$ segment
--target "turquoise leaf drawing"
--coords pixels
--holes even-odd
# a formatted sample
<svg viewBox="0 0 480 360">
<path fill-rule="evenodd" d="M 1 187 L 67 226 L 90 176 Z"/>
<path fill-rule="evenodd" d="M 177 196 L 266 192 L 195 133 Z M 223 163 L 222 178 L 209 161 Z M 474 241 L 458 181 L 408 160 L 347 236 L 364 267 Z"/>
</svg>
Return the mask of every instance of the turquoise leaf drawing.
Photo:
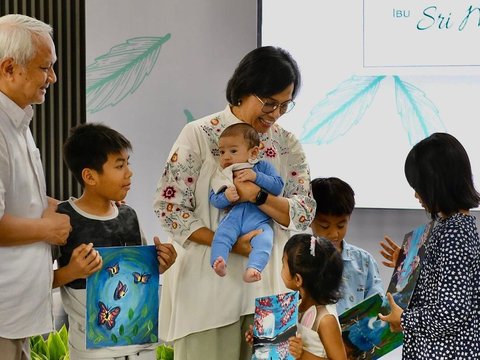
<svg viewBox="0 0 480 360">
<path fill-rule="evenodd" d="M 439 112 L 433 102 L 428 99 L 423 91 L 413 85 L 403 81 L 398 76 L 394 76 L 395 84 L 396 106 L 404 128 L 407 132 L 410 145 L 413 145 L 435 132 L 445 132 L 446 129 L 439 115 Z"/>
<path fill-rule="evenodd" d="M 328 93 L 326 97 L 317 104 L 313 108 L 304 124 L 303 132 L 299 139 L 303 143 L 326 144 L 330 143 L 347 132 L 362 119 L 365 112 L 371 104 L 378 89 L 380 83 L 386 76 L 352 76 L 351 78 L 343 82 L 335 89 Z"/>
<path fill-rule="evenodd" d="M 168 34 L 162 37 L 138 37 L 130 39 L 123 43 L 115 46 L 107 53 L 96 58 L 94 62 L 87 67 L 86 72 L 87 111 L 91 113 L 97 112 L 109 106 L 115 106 L 127 96 L 135 92 L 152 70 L 157 60 L 162 45 L 172 37 Z"/>
<path fill-rule="evenodd" d="M 194 121 L 194 117 L 191 112 L 188 109 L 184 109 L 184 115 L 186 116 L 187 122 L 188 123 L 189 123 L 193 121 Z"/>
</svg>

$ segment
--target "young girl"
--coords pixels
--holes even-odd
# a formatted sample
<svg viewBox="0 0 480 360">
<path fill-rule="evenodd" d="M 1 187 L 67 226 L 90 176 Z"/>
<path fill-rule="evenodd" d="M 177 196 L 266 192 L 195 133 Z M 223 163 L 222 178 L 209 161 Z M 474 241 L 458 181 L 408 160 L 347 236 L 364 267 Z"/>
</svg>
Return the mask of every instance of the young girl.
<svg viewBox="0 0 480 360">
<path fill-rule="evenodd" d="M 290 289 L 299 291 L 301 301 L 299 307 L 299 314 L 298 335 L 289 339 L 289 351 L 295 359 L 311 360 L 331 359 L 329 360 L 347 359 L 340 328 L 334 304 L 340 297 L 339 290 L 342 278 L 343 262 L 340 254 L 330 242 L 322 238 L 317 238 L 307 234 L 298 234 L 291 237 L 285 245 L 283 254 L 281 275 L 286 287 Z M 253 331 L 252 326 L 245 336 L 248 343 L 253 344 Z"/>
<path fill-rule="evenodd" d="M 405 164 L 405 174 L 408 182 L 415 191 L 415 196 L 433 219 L 437 221 L 430 237 L 421 266 L 420 275 L 410 302 L 405 312 L 394 301 L 391 294 L 387 294 L 392 310 L 387 316 L 379 315 L 382 320 L 389 322 L 392 330 L 404 332 L 403 359 L 478 359 L 480 352 L 480 265 L 480 243 L 475 218 L 468 212 L 479 205 L 480 197 L 473 184 L 470 162 L 465 149 L 453 136 L 445 133 L 435 133 L 414 146 L 408 155 Z M 398 256 L 398 246 L 390 240 L 384 247 L 384 255 L 389 262 Z"/>
</svg>

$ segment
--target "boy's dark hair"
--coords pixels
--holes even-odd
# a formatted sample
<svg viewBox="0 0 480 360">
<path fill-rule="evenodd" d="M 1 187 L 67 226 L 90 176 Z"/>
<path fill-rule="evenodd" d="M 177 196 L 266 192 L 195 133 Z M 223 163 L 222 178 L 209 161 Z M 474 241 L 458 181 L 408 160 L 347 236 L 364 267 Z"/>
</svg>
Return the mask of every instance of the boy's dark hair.
<svg viewBox="0 0 480 360">
<path fill-rule="evenodd" d="M 243 135 L 243 137 L 248 146 L 248 150 L 254 147 L 260 145 L 260 138 L 256 130 L 250 125 L 246 123 L 237 123 L 226 127 L 222 133 L 221 132 L 220 138 L 232 136 Z"/>
<path fill-rule="evenodd" d="M 354 192 L 350 185 L 338 178 L 334 177 L 328 178 L 317 178 L 311 181 L 311 189 L 313 197 L 317 203 L 316 214 L 332 215 L 334 216 L 351 215 L 355 206 Z"/>
<path fill-rule="evenodd" d="M 103 166 L 107 160 L 109 154 L 116 154 L 124 150 L 130 151 L 132 148 L 131 143 L 123 135 L 109 127 L 99 123 L 87 123 L 76 126 L 70 130 L 70 135 L 66 140 L 63 146 L 63 158 L 69 169 L 80 184 L 84 187 L 84 182 L 82 178 L 82 173 L 83 169 L 88 168 L 93 169 L 99 173 L 103 172 Z"/>
<path fill-rule="evenodd" d="M 299 90 L 301 79 L 300 72 L 296 62 L 288 52 L 281 48 L 270 46 L 266 46 L 257 48 L 245 55 L 238 65 L 227 85 L 226 94 L 227 101 L 232 105 L 237 105 L 242 97 L 253 94 L 262 97 L 268 98 L 284 90 L 291 84 L 294 86 L 292 96 L 294 99 Z"/>
<path fill-rule="evenodd" d="M 291 237 L 284 246 L 284 254 L 286 254 L 290 273 L 292 277 L 298 274 L 302 276 L 303 282 L 303 286 L 310 294 L 315 301 L 322 305 L 336 303 L 341 296 L 339 289 L 342 281 L 343 261 L 340 253 L 329 240 L 321 238 L 316 238 L 315 249 L 315 256 L 311 255 L 310 250 L 312 236 L 308 234 L 298 234 Z"/>
<path fill-rule="evenodd" d="M 439 211 L 447 216 L 462 210 L 467 210 L 477 207 L 480 202 L 480 196 L 474 187 L 471 167 L 467 152 L 458 140 L 452 135 L 445 133 L 434 133 L 418 143 L 410 150 L 405 162 L 405 175 L 409 184 L 417 193 L 433 219 L 437 218 Z"/>
</svg>

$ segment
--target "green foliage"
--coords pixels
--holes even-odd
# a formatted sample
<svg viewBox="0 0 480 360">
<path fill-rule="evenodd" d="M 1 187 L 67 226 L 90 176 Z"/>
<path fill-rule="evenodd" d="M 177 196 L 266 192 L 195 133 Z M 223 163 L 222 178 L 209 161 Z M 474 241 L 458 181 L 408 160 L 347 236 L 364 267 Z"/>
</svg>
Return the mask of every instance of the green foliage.
<svg viewBox="0 0 480 360">
<path fill-rule="evenodd" d="M 174 358 L 174 352 L 172 347 L 164 344 L 163 344 L 158 347 L 157 346 L 156 355 L 157 360 L 173 360 Z"/>
<path fill-rule="evenodd" d="M 50 333 L 46 339 L 38 335 L 30 338 L 31 356 L 32 360 L 69 360 L 68 347 L 68 332 L 64 324 L 59 332 L 57 331 Z"/>
<path fill-rule="evenodd" d="M 68 349 L 68 332 L 64 324 L 60 330 L 50 333 L 46 339 L 39 335 L 30 338 L 31 358 L 33 360 L 70 360 Z M 173 347 L 163 344 L 156 348 L 156 356 L 157 360 L 174 360 Z M 151 334 L 151 341 L 154 342 L 158 341 L 157 337 Z M 132 344 L 133 340 L 126 335 L 128 343 Z M 138 333 L 138 326 L 132 330 Z M 111 335 L 118 340 L 114 334 Z"/>
</svg>

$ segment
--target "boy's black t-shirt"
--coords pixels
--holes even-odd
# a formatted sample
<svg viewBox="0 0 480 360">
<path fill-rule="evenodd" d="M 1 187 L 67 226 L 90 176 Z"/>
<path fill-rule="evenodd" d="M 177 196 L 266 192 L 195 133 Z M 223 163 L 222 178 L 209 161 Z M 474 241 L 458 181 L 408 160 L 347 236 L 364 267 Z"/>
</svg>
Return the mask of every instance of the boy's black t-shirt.
<svg viewBox="0 0 480 360">
<path fill-rule="evenodd" d="M 66 245 L 60 246 L 57 249 L 59 253 L 57 259 L 59 267 L 63 267 L 68 265 L 74 249 L 82 244 L 94 243 L 94 247 L 129 246 L 142 244 L 142 238 L 138 220 L 136 213 L 132 208 L 126 205 L 122 205 L 118 207 L 118 214 L 115 218 L 104 220 L 89 218 L 77 212 L 67 200 L 58 205 L 57 212 L 65 214 L 70 216 L 70 222 L 72 227 L 72 231 L 68 237 Z M 86 279 L 77 279 L 65 285 L 75 289 L 86 289 Z"/>
</svg>

